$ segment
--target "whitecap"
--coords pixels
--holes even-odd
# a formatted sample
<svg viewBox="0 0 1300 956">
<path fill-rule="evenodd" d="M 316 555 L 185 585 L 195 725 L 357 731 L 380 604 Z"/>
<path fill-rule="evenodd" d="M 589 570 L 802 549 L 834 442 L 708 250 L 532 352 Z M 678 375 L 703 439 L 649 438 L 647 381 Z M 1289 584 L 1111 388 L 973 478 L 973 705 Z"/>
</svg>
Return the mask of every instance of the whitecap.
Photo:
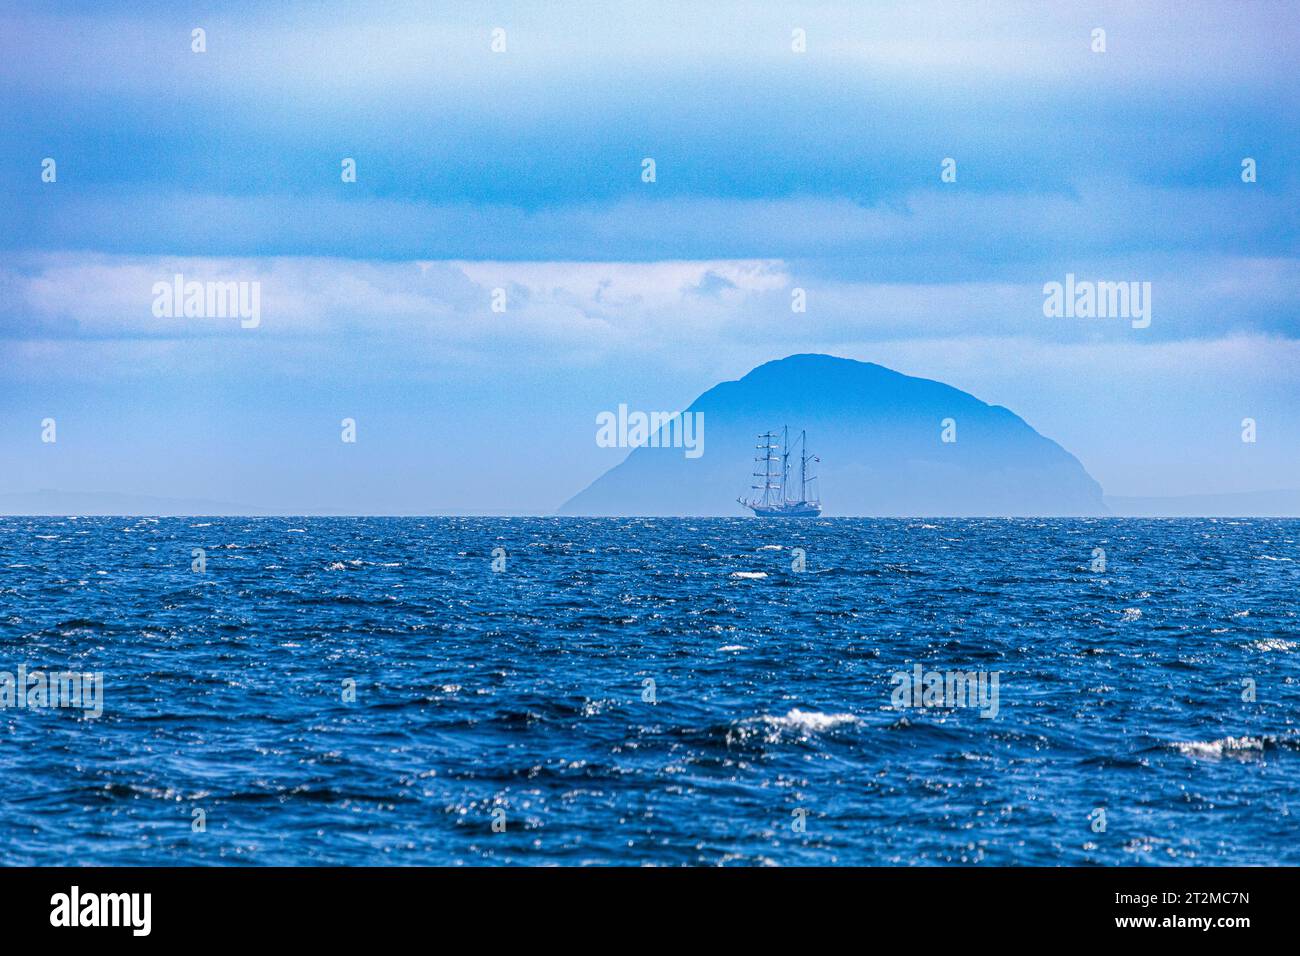
<svg viewBox="0 0 1300 956">
<path fill-rule="evenodd" d="M 857 717 L 850 713 L 830 714 L 813 711 L 806 712 L 795 708 L 783 717 L 764 716 L 764 720 L 778 726 L 819 733 L 846 724 L 855 724 L 859 721 Z"/>
<path fill-rule="evenodd" d="M 1269 638 L 1254 641 L 1247 645 L 1250 648 L 1266 652 L 1271 651 L 1289 651 L 1294 649 L 1298 646 L 1297 642 L 1278 638 Z"/>
<path fill-rule="evenodd" d="M 742 579 L 763 579 L 768 576 L 766 572 L 743 572 L 739 571 L 731 573 L 730 577 Z"/>
<path fill-rule="evenodd" d="M 1264 751 L 1264 739 L 1245 736 L 1241 737 L 1230 737 L 1209 741 L 1176 742 L 1171 745 L 1185 756 L 1218 758 L 1225 755 L 1250 756 Z"/>
<path fill-rule="evenodd" d="M 727 745 L 743 743 L 756 738 L 768 744 L 777 744 L 789 739 L 806 739 L 808 735 L 823 732 L 845 724 L 858 724 L 858 718 L 851 714 L 827 714 L 813 711 L 807 712 L 794 708 L 784 716 L 765 715 L 741 720 L 731 725 L 726 734 Z"/>
</svg>

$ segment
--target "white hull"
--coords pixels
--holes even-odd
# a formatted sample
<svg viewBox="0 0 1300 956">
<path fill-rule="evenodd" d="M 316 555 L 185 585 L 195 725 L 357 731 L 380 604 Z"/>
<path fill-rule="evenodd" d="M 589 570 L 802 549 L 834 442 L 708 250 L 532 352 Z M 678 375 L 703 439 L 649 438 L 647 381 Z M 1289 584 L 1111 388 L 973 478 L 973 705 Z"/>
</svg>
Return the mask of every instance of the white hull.
<svg viewBox="0 0 1300 956">
<path fill-rule="evenodd" d="M 808 502 L 792 503 L 781 505 L 746 504 L 756 515 L 763 517 L 818 517 L 822 511 L 819 504 Z"/>
</svg>

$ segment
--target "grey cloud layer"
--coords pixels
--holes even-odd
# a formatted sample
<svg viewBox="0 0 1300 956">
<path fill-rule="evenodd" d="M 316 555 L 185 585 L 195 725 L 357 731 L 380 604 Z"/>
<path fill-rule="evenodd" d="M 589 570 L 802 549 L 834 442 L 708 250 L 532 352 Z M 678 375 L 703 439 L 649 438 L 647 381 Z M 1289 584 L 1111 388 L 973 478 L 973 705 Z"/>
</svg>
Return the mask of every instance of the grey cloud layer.
<svg viewBox="0 0 1300 956">
<path fill-rule="evenodd" d="M 225 336 L 361 338 L 382 342 L 437 340 L 489 354 L 502 339 L 607 353 L 629 348 L 649 352 L 741 338 L 797 350 L 808 337 L 830 343 L 966 337 L 1013 336 L 1060 344 L 1104 341 L 1132 343 L 1258 334 L 1294 337 L 1299 329 L 1293 292 L 1300 286 L 1300 264 L 1294 259 L 1152 256 L 1136 273 L 1132 262 L 1085 256 L 1063 257 L 1050 272 L 1039 263 L 1015 277 L 918 282 L 827 276 L 817 266 L 779 260 L 697 260 L 648 262 L 389 262 L 297 257 L 251 258 L 123 256 L 67 253 L 18 256 L 15 265 L 0 270 L 0 335 L 10 340 L 143 339 Z M 1043 314 L 1043 284 L 1064 279 L 1067 270 L 1083 280 L 1152 282 L 1151 326 L 1137 331 L 1122 319 L 1049 318 Z M 263 324 L 253 331 L 221 318 L 157 317 L 152 310 L 154 283 L 170 283 L 176 273 L 198 282 L 258 282 Z M 506 313 L 491 312 L 491 295 L 504 289 Z M 806 294 L 807 312 L 791 311 L 796 287 Z"/>
</svg>

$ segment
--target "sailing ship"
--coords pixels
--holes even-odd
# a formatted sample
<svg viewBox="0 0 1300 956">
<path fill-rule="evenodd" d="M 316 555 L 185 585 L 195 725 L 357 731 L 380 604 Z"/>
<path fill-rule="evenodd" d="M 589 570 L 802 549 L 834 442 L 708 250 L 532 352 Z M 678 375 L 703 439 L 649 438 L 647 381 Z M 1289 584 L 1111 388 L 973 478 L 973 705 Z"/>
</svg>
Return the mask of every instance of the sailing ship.
<svg viewBox="0 0 1300 956">
<path fill-rule="evenodd" d="M 816 479 L 808 473 L 808 463 L 821 461 L 818 457 L 807 455 L 806 431 L 800 432 L 799 476 L 798 499 L 790 496 L 790 456 L 789 427 L 784 426 L 781 445 L 775 444 L 776 435 L 769 431 L 759 435 L 756 450 L 761 453 L 754 458 L 755 464 L 763 468 L 752 473 L 754 477 L 763 479 L 762 484 L 751 485 L 751 490 L 761 490 L 761 496 L 753 499 L 736 498 L 738 503 L 752 510 L 756 516 L 771 517 L 818 517 L 821 512 L 821 504 L 816 496 L 808 497 L 808 484 Z"/>
</svg>

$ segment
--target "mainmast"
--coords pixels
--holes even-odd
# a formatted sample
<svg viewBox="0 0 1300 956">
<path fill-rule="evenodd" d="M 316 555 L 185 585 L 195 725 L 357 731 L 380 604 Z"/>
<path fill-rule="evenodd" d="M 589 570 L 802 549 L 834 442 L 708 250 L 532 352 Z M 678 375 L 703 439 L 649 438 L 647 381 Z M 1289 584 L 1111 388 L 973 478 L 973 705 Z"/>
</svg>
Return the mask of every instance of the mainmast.
<svg viewBox="0 0 1300 956">
<path fill-rule="evenodd" d="M 761 463 L 765 466 L 763 472 L 754 472 L 752 476 L 764 478 L 763 486 L 756 485 L 750 486 L 755 490 L 762 488 L 763 494 L 761 501 L 766 505 L 772 504 L 772 492 L 780 488 L 783 494 L 784 482 L 775 471 L 777 459 L 775 452 L 777 447 L 774 443 L 775 435 L 769 431 L 758 436 L 762 443 L 755 448 L 764 453 L 754 458 L 755 463 Z"/>
<path fill-rule="evenodd" d="M 800 458 L 801 462 L 801 501 L 806 502 L 810 500 L 807 494 L 807 486 L 808 482 L 815 480 L 816 476 L 809 476 L 807 473 L 807 466 L 809 461 L 819 461 L 819 457 L 807 455 L 806 445 L 806 430 L 801 432 L 801 454 Z"/>
</svg>

